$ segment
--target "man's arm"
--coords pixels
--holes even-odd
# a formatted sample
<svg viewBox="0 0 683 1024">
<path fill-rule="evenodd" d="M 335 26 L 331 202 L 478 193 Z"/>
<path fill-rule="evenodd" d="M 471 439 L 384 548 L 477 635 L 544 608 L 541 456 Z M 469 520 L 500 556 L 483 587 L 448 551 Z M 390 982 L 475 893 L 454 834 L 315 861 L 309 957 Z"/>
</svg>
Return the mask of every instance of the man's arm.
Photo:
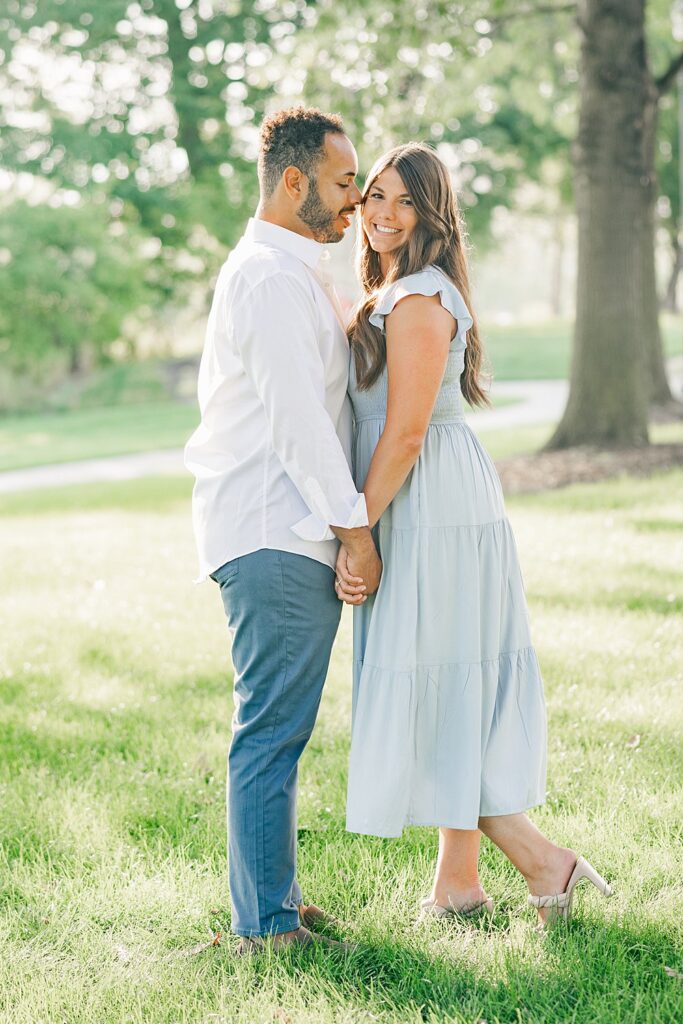
<svg viewBox="0 0 683 1024">
<path fill-rule="evenodd" d="M 245 369 L 264 407 L 272 445 L 288 475 L 311 512 L 291 528 L 305 540 L 320 541 L 337 536 L 360 553 L 365 552 L 369 570 L 368 543 L 374 547 L 369 530 L 364 496 L 356 490 L 342 446 L 325 405 L 325 372 L 315 333 L 316 310 L 314 300 L 304 282 L 292 274 L 278 272 L 256 285 L 233 310 L 235 338 Z"/>
</svg>

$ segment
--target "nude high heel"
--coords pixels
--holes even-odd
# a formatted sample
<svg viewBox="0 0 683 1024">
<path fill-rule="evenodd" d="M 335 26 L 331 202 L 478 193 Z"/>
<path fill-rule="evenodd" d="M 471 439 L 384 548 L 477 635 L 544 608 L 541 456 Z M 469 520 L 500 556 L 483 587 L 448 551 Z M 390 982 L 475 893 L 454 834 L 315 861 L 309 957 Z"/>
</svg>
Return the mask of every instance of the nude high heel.
<svg viewBox="0 0 683 1024">
<path fill-rule="evenodd" d="M 567 884 L 566 891 L 562 893 L 544 896 L 528 895 L 528 903 L 538 910 L 547 910 L 551 911 L 541 925 L 546 926 L 560 920 L 567 922 L 571 919 L 573 894 L 576 884 L 584 878 L 591 882 L 604 895 L 608 897 L 613 894 L 613 888 L 593 867 L 585 858 L 579 857 Z"/>
<path fill-rule="evenodd" d="M 460 909 L 452 905 L 445 907 L 433 902 L 428 896 L 420 901 L 420 912 L 418 924 L 428 918 L 446 919 L 473 918 L 483 914 L 491 916 L 494 910 L 494 902 L 491 896 L 482 901 Z"/>
</svg>

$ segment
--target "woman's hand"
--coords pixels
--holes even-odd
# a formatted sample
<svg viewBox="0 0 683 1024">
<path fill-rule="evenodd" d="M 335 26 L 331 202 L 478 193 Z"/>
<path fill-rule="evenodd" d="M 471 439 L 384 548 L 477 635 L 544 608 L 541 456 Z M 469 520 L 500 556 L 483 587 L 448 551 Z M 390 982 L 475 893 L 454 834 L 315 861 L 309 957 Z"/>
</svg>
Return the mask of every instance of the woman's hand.
<svg viewBox="0 0 683 1024">
<path fill-rule="evenodd" d="M 349 553 L 346 547 L 342 545 L 337 559 L 336 568 L 335 590 L 338 598 L 347 604 L 360 605 L 367 600 L 367 588 L 362 577 L 353 574 L 349 566 Z"/>
</svg>

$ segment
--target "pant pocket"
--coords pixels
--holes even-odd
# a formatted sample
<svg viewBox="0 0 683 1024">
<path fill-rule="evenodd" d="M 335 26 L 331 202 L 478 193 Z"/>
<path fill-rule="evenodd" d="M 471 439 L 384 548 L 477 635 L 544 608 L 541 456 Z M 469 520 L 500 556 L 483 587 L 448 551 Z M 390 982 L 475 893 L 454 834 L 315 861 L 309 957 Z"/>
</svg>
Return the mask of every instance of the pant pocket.
<svg viewBox="0 0 683 1024">
<path fill-rule="evenodd" d="M 225 563 L 214 572 L 210 574 L 210 578 L 216 582 L 221 586 L 238 573 L 240 560 L 239 557 Z"/>
</svg>

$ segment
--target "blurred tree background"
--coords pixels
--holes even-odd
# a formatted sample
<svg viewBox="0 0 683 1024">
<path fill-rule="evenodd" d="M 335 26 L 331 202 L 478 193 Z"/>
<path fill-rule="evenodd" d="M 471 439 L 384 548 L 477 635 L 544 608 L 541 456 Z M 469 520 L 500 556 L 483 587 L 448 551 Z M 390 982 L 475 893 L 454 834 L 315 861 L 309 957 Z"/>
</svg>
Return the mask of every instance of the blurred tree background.
<svg viewBox="0 0 683 1024">
<path fill-rule="evenodd" d="M 259 123 L 265 111 L 299 101 L 341 111 L 359 152 L 362 173 L 386 147 L 413 137 L 432 142 L 451 169 L 478 254 L 492 245 L 492 223 L 499 210 L 536 214 L 559 227 L 575 206 L 572 148 L 579 127 L 581 24 L 591 3 L 491 0 L 451 3 L 440 0 L 382 0 L 373 4 L 266 0 L 107 0 L 96 5 L 77 0 L 5 0 L 0 17 L 0 265 L 4 284 L 0 297 L 0 349 L 6 372 L 38 380 L 43 387 L 109 359 L 136 354 L 142 327 L 182 308 L 199 289 L 208 300 L 215 274 L 257 203 L 255 160 Z M 651 188 L 658 229 L 669 242 L 672 271 L 661 287 L 663 303 L 675 309 L 681 260 L 680 185 L 680 40 L 683 36 L 683 9 L 664 0 L 632 0 L 646 13 L 645 36 L 652 79 L 667 83 L 658 99 Z M 625 8 L 612 0 L 594 0 L 619 25 Z M 0 401 L 10 407 L 22 390 L 6 386 Z"/>
</svg>

